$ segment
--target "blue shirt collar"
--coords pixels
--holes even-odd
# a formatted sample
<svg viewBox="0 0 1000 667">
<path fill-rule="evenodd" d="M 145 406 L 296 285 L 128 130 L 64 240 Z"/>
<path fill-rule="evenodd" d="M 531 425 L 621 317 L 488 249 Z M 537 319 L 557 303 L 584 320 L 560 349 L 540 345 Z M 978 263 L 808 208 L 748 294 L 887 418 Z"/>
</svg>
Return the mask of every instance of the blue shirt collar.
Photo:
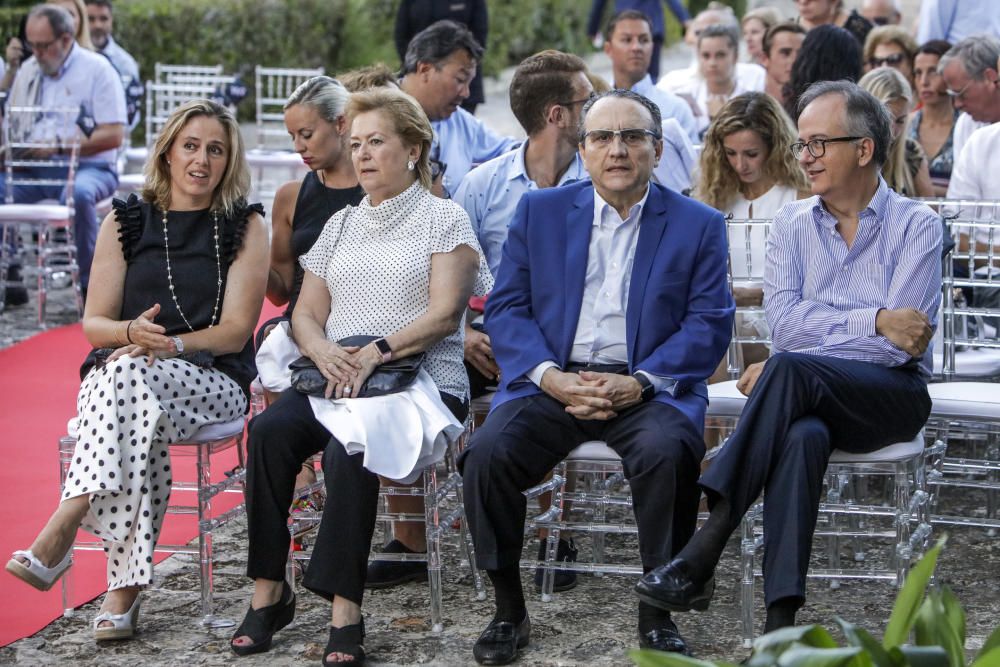
<svg viewBox="0 0 1000 667">
<path fill-rule="evenodd" d="M 859 214 L 859 220 L 871 217 L 877 222 L 885 218 L 890 195 L 890 191 L 883 177 L 879 173 L 877 189 L 869 203 Z M 837 219 L 827 211 L 821 197 L 816 196 L 812 209 L 814 221 L 819 224 L 829 229 L 836 228 Z"/>
<path fill-rule="evenodd" d="M 522 179 L 526 182 L 534 182 L 527 173 L 526 164 L 526 150 L 530 139 L 521 143 L 519 147 L 509 153 L 507 181 Z M 582 161 L 577 151 L 556 185 L 561 186 L 573 181 L 580 180 L 581 176 L 580 172 L 583 171 Z"/>
</svg>

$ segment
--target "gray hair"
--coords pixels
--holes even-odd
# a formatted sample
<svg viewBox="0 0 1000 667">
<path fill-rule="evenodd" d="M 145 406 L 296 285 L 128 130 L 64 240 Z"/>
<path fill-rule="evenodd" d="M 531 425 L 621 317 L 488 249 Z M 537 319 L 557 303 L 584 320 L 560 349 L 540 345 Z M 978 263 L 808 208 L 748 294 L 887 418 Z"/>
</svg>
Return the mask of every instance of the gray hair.
<svg viewBox="0 0 1000 667">
<path fill-rule="evenodd" d="M 33 7 L 28 14 L 28 20 L 41 16 L 46 18 L 52 30 L 54 37 L 58 38 L 66 34 L 74 35 L 75 31 L 72 16 L 67 9 L 59 5 L 47 4 L 41 4 Z"/>
<path fill-rule="evenodd" d="M 1000 40 L 990 35 L 973 35 L 961 40 L 942 56 L 939 62 L 938 69 L 939 74 L 951 60 L 956 59 L 960 62 L 968 75 L 977 80 L 983 80 L 986 69 L 995 69 L 1000 55 Z"/>
<path fill-rule="evenodd" d="M 485 51 L 477 41 L 470 30 L 462 24 L 449 20 L 441 20 L 427 27 L 412 38 L 405 53 L 401 75 L 405 75 L 416 71 L 419 63 L 429 63 L 437 68 L 454 53 L 461 49 L 466 50 L 475 61 L 480 62 Z"/>
<path fill-rule="evenodd" d="M 720 37 L 728 39 L 733 50 L 738 52 L 740 37 L 739 29 L 736 25 L 720 24 L 713 24 L 706 27 L 699 32 L 696 43 L 700 47 L 702 41 L 707 38 Z"/>
<path fill-rule="evenodd" d="M 694 17 L 695 21 L 707 14 L 712 13 L 718 14 L 720 19 L 717 23 L 727 25 L 739 26 L 739 22 L 732 7 L 721 2 L 713 0 L 700 12 Z"/>
<path fill-rule="evenodd" d="M 853 82 L 842 80 L 840 81 L 821 81 L 810 85 L 798 100 L 797 111 L 799 116 L 807 106 L 821 97 L 832 94 L 841 95 L 845 102 L 845 133 L 849 136 L 854 136 L 871 138 L 874 144 L 873 159 L 876 168 L 881 169 L 888 158 L 889 148 L 892 142 L 891 129 L 891 116 L 884 104 L 871 94 Z"/>
<path fill-rule="evenodd" d="M 346 88 L 337 80 L 323 75 L 310 78 L 298 86 L 289 97 L 284 106 L 284 111 L 295 105 L 305 105 L 315 108 L 323 119 L 331 123 L 336 122 L 337 118 L 343 115 L 350 95 Z"/>
<path fill-rule="evenodd" d="M 584 143 L 585 135 L 585 119 L 592 107 L 599 101 L 606 98 L 617 98 L 630 100 L 644 107 L 650 114 L 652 118 L 652 125 L 650 129 L 654 134 L 655 140 L 660 140 L 662 136 L 662 119 L 659 107 L 645 96 L 628 89 L 613 89 L 591 98 L 584 104 L 581 113 L 579 132 L 579 143 Z"/>
</svg>

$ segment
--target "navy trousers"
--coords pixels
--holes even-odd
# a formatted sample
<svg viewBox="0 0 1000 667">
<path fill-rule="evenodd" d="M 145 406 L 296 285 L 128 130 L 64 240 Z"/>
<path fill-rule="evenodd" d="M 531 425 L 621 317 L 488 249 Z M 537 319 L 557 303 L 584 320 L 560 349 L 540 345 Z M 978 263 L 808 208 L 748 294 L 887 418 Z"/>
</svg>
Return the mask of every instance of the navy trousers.
<svg viewBox="0 0 1000 667">
<path fill-rule="evenodd" d="M 793 353 L 781 353 L 769 359 L 750 396 L 735 431 L 699 482 L 708 495 L 710 508 L 722 497 L 729 502 L 731 528 L 737 528 L 746 510 L 764 493 L 764 587 L 766 604 L 788 597 L 805 598 L 805 582 L 825 470 L 833 448 L 860 454 L 912 439 L 926 423 L 931 405 L 924 378 L 915 363 L 904 367 L 890 368 L 864 362 Z"/>
<path fill-rule="evenodd" d="M 547 473 L 576 447 L 589 440 L 603 440 L 621 456 L 633 499 L 633 509 L 638 525 L 640 555 L 645 569 L 665 564 L 689 540 L 695 528 L 700 492 L 696 483 L 705 446 L 698 428 L 681 412 L 669 405 L 653 402 L 638 405 L 607 421 L 580 420 L 565 412 L 565 406 L 547 395 L 536 395 L 508 401 L 491 412 L 483 425 L 477 429 L 459 461 L 463 482 L 466 515 L 479 567 L 492 571 L 518 564 L 522 550 L 526 505 L 523 491 L 541 482 Z"/>
</svg>

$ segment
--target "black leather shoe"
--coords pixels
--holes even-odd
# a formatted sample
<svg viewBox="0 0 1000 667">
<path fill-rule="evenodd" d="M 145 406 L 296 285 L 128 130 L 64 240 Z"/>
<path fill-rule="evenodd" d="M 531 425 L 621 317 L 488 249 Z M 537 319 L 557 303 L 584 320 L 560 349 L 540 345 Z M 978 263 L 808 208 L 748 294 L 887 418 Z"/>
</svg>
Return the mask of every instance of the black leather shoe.
<svg viewBox="0 0 1000 667">
<path fill-rule="evenodd" d="M 560 592 L 569 590 L 577 586 L 577 575 L 576 571 L 559 569 L 554 571 L 554 580 L 553 591 Z M 571 538 L 570 540 L 559 539 L 557 548 L 556 561 L 561 562 L 576 562 L 578 551 Z M 541 590 L 544 576 L 544 568 L 538 567 L 535 572 L 534 581 L 536 589 Z M 539 547 L 538 561 L 545 560 L 547 545 L 547 540 L 541 540 Z"/>
<path fill-rule="evenodd" d="M 639 637 L 640 647 L 644 649 L 652 649 L 667 652 L 676 653 L 687 656 L 691 656 L 686 643 L 673 621 L 665 618 L 662 627 L 652 629 L 645 632 L 639 631 Z"/>
<path fill-rule="evenodd" d="M 641 601 L 656 607 L 671 611 L 687 611 L 692 609 L 703 611 L 707 609 L 714 593 L 715 583 L 714 576 L 704 583 L 694 582 L 687 573 L 686 563 L 681 559 L 676 559 L 645 574 L 635 587 L 635 591 Z"/>
<path fill-rule="evenodd" d="M 377 589 L 388 588 L 412 581 L 428 580 L 427 562 L 423 561 L 384 561 L 374 560 L 368 563 L 365 587 L 369 589 Z M 392 540 L 382 551 L 389 553 L 416 553 L 409 549 L 398 540 Z"/>
<path fill-rule="evenodd" d="M 517 659 L 519 650 L 526 647 L 529 643 L 530 633 L 530 621 L 526 612 L 523 620 L 519 623 L 493 620 L 481 634 L 474 644 L 473 652 L 476 662 L 482 665 L 504 665 L 512 662 Z"/>
</svg>

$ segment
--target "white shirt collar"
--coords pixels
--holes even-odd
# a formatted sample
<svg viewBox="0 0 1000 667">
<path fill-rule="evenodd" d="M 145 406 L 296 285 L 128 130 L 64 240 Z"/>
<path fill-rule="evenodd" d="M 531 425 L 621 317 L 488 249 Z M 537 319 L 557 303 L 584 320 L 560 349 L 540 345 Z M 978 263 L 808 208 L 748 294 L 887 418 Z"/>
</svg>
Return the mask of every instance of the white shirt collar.
<svg viewBox="0 0 1000 667">
<path fill-rule="evenodd" d="M 642 198 L 635 204 L 630 207 L 627 217 L 622 219 L 615 208 L 602 198 L 595 187 L 594 192 L 594 207 L 593 226 L 601 226 L 606 222 L 614 227 L 631 222 L 638 224 L 641 219 L 643 209 L 648 198 L 651 187 L 647 184 L 646 190 Z"/>
</svg>

